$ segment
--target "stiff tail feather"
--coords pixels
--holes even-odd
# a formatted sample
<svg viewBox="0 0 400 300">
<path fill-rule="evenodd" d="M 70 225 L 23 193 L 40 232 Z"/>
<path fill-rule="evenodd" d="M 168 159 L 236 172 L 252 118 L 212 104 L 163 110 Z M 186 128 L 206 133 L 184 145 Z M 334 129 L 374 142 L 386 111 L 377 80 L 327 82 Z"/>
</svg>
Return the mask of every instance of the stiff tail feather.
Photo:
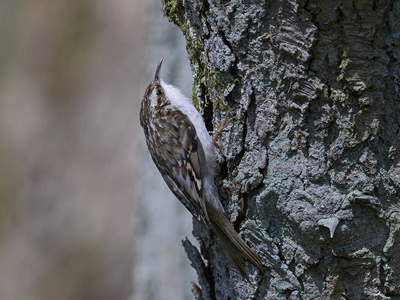
<svg viewBox="0 0 400 300">
<path fill-rule="evenodd" d="M 207 210 L 212 228 L 217 235 L 221 241 L 223 245 L 228 251 L 233 260 L 236 264 L 240 271 L 243 276 L 248 280 L 248 276 L 246 271 L 242 263 L 241 259 L 244 258 L 250 262 L 258 268 L 263 275 L 265 271 L 260 259 L 256 253 L 246 244 L 240 236 L 234 229 L 230 223 L 222 212 L 213 207 L 207 206 Z"/>
</svg>

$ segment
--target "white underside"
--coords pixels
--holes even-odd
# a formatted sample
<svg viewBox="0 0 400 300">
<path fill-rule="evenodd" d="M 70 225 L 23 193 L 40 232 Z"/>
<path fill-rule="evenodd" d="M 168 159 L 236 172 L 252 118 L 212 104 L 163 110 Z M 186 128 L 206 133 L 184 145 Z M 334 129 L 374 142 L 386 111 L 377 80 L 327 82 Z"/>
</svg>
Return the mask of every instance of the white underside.
<svg viewBox="0 0 400 300">
<path fill-rule="evenodd" d="M 176 107 L 189 117 L 190 120 L 193 124 L 196 130 L 198 138 L 199 138 L 203 147 L 206 157 L 208 163 L 214 164 L 215 156 L 215 150 L 210 136 L 205 126 L 204 120 L 200 114 L 194 106 L 191 100 L 184 95 L 179 89 L 171 85 L 166 84 L 165 82 L 161 80 L 161 84 L 165 91 L 165 94 L 168 95 L 168 99 L 172 105 Z"/>
</svg>

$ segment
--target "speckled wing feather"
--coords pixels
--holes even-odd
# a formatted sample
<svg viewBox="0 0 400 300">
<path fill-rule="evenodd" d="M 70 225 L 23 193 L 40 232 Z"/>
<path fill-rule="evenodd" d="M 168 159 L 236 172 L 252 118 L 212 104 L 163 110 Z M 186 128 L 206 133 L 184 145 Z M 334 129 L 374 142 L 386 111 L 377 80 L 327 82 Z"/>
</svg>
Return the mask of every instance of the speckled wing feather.
<svg viewBox="0 0 400 300">
<path fill-rule="evenodd" d="M 209 222 L 203 195 L 203 184 L 202 180 L 204 170 L 207 166 L 203 148 L 197 136 L 195 128 L 187 116 L 177 109 L 161 109 L 162 113 L 157 112 L 155 118 L 158 122 L 153 122 L 148 126 L 147 139 L 148 145 L 152 158 L 162 175 L 166 183 L 175 195 L 201 224 L 207 228 Z"/>
</svg>

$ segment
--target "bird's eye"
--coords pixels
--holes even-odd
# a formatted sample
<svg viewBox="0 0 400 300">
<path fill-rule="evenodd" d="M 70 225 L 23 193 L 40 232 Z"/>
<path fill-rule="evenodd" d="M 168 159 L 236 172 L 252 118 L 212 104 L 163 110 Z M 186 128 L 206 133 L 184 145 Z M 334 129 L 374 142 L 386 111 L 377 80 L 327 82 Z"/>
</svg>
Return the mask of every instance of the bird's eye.
<svg viewBox="0 0 400 300">
<path fill-rule="evenodd" d="M 157 97 L 158 96 L 162 95 L 162 90 L 158 89 L 156 93 Z"/>
</svg>

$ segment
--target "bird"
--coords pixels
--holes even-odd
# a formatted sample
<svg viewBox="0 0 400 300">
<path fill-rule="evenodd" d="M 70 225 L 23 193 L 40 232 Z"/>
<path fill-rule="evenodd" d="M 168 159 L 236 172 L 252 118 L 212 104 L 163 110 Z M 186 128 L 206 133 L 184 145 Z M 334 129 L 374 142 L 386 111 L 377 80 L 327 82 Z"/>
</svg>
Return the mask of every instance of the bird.
<svg viewBox="0 0 400 300">
<path fill-rule="evenodd" d="M 216 173 L 216 149 L 206 128 L 204 120 L 191 101 L 176 87 L 166 83 L 161 79 L 160 74 L 163 58 L 158 63 L 153 81 L 149 84 L 142 99 L 140 113 L 140 123 L 143 128 L 148 149 L 153 160 L 167 185 L 175 196 L 204 228 L 213 230 L 229 253 L 244 278 L 249 279 L 242 262 L 242 257 L 257 267 L 260 272 L 264 275 L 264 268 L 258 255 L 246 244 L 227 219 L 214 180 Z"/>
</svg>

